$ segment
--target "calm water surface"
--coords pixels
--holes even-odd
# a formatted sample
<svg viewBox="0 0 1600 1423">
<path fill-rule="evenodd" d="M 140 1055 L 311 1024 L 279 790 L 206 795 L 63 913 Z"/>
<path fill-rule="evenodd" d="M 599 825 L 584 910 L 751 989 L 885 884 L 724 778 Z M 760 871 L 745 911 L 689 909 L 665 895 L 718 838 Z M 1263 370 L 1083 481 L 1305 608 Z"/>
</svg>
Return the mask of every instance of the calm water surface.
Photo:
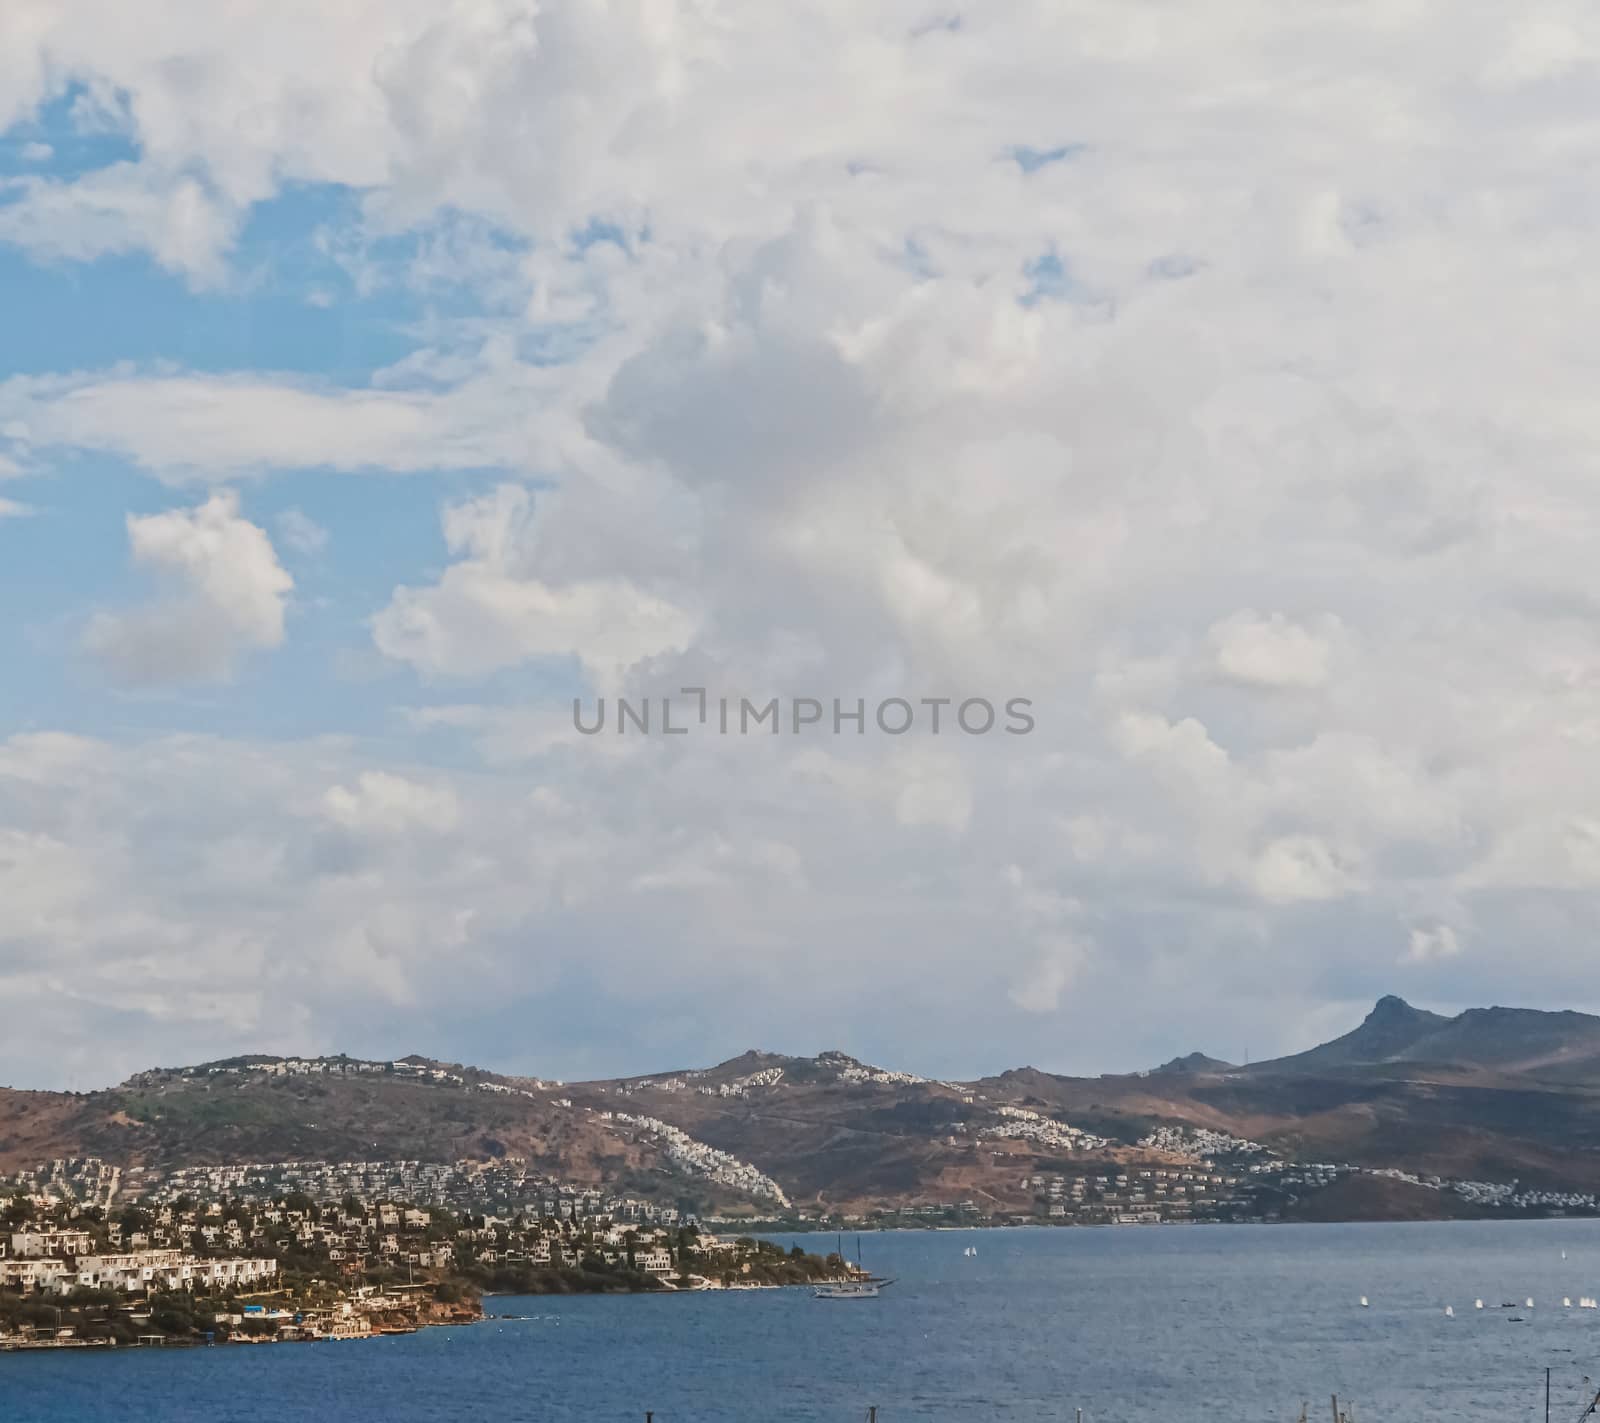
<svg viewBox="0 0 1600 1423">
<path fill-rule="evenodd" d="M 801 1290 L 663 1297 L 491 1299 L 491 1311 L 532 1316 L 369 1342 L 208 1350 L 0 1355 L 0 1423 L 391 1423 L 395 1420 L 552 1420 L 698 1420 L 862 1420 L 875 1403 L 881 1420 L 1070 1420 L 1080 1406 L 1088 1423 L 1216 1418 L 1231 1423 L 1289 1423 L 1309 1399 L 1313 1418 L 1328 1418 L 1331 1393 L 1353 1401 L 1360 1423 L 1542 1420 L 1544 1368 L 1555 1370 L 1554 1419 L 1578 1419 L 1585 1374 L 1600 1382 L 1600 1311 L 1563 1310 L 1561 1297 L 1600 1296 L 1600 1222 L 1023 1230 L 866 1234 L 865 1263 L 899 1282 L 876 1302 L 818 1302 Z M 1498 1308 L 1534 1296 L 1536 1308 Z"/>
</svg>

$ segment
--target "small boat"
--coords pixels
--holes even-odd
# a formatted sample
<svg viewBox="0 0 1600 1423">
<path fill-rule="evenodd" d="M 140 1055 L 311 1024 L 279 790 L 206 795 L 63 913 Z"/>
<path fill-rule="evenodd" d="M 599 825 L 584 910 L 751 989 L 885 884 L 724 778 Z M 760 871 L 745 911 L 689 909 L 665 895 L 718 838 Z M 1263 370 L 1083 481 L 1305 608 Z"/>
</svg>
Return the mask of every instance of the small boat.
<svg viewBox="0 0 1600 1423">
<path fill-rule="evenodd" d="M 883 1288 L 895 1283 L 892 1279 L 872 1279 L 820 1285 L 814 1291 L 814 1298 L 832 1300 L 877 1298 Z"/>
<path fill-rule="evenodd" d="M 861 1267 L 861 1245 L 859 1234 L 857 1240 L 857 1262 L 854 1268 L 856 1275 L 845 1281 L 818 1285 L 814 1291 L 814 1298 L 832 1300 L 877 1298 L 881 1290 L 893 1284 L 895 1280 L 877 1277 L 869 1274 Z M 844 1261 L 841 1242 L 837 1251 L 840 1259 Z"/>
<path fill-rule="evenodd" d="M 1446 1317 L 1453 1318 L 1454 1314 L 1453 1306 L 1446 1306 L 1445 1311 L 1444 1310 Z"/>
</svg>

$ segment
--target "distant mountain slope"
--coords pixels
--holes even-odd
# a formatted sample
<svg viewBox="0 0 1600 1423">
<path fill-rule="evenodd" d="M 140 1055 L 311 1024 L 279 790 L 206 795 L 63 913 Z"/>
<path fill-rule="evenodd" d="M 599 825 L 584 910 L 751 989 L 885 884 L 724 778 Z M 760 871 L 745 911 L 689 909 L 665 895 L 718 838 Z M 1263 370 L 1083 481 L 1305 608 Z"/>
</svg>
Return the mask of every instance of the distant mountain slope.
<svg viewBox="0 0 1600 1423">
<path fill-rule="evenodd" d="M 740 1164 L 775 1180 L 796 1201 L 855 1206 L 973 1199 L 992 1209 L 1026 1208 L 1028 1173 L 1059 1168 L 1075 1141 L 1059 1123 L 1003 1116 L 1005 1102 L 981 1100 L 958 1085 L 873 1067 L 838 1051 L 803 1059 L 752 1051 L 716 1067 L 586 1083 L 550 1083 L 415 1057 L 382 1064 L 345 1058 L 291 1059 L 246 1055 L 193 1067 L 144 1071 L 118 1087 L 82 1095 L 0 1092 L 0 1174 L 56 1157 L 93 1155 L 111 1162 L 160 1168 L 237 1162 L 401 1160 L 444 1161 L 519 1158 L 538 1174 L 716 1210 L 752 1209 L 769 1198 L 741 1183 Z"/>
<path fill-rule="evenodd" d="M 1180 1074 L 1213 1073 L 1233 1070 L 1234 1064 L 1207 1055 L 1198 1051 L 1171 1059 L 1151 1071 L 1155 1074 Z"/>
<path fill-rule="evenodd" d="M 1449 1023 L 1411 1044 L 1404 1055 L 1410 1060 L 1456 1062 L 1527 1072 L 1540 1072 L 1549 1067 L 1582 1063 L 1593 1065 L 1600 1052 L 1600 1018 L 1572 1011 L 1559 1012 L 1495 1007 L 1467 1010 Z"/>
<path fill-rule="evenodd" d="M 1600 1080 L 1600 1018 L 1572 1011 L 1557 1012 L 1499 1007 L 1470 1009 L 1452 1018 L 1416 1008 L 1396 996 L 1381 998 L 1360 1026 L 1341 1037 L 1301 1053 L 1252 1065 L 1247 1071 L 1258 1076 L 1286 1073 L 1308 1073 L 1400 1063 L 1436 1064 L 1501 1071 L 1536 1072 L 1585 1066 Z"/>
<path fill-rule="evenodd" d="M 1254 1064 L 1247 1070 L 1256 1075 L 1287 1071 L 1307 1072 L 1392 1061 L 1406 1056 L 1409 1050 L 1432 1033 L 1451 1024 L 1451 1019 L 1412 1006 L 1397 996 L 1387 996 L 1380 999 L 1358 1027 L 1338 1038 L 1298 1054 Z"/>
<path fill-rule="evenodd" d="M 772 1178 L 797 1205 L 849 1209 L 968 1200 L 998 1212 L 1032 1209 L 1037 1174 L 1099 1169 L 1204 1142 L 1225 1152 L 1228 1138 L 1263 1144 L 1287 1159 L 1400 1167 L 1420 1173 L 1600 1190 L 1600 1019 L 1580 1013 L 1486 1007 L 1447 1017 L 1386 996 L 1354 1030 L 1314 1049 L 1244 1068 L 1194 1052 L 1147 1072 L 1076 1078 L 1023 1067 L 974 1082 L 939 1081 L 876 1067 L 836 1050 L 801 1058 L 752 1050 L 713 1067 L 583 1083 L 553 1083 L 416 1057 L 385 1063 L 247 1055 L 195 1067 L 156 1069 L 94 1094 L 0 1091 L 0 1173 L 70 1155 L 155 1166 L 286 1160 L 525 1160 L 536 1173 L 724 1209 L 752 1208 L 746 1176 L 705 1169 L 731 1160 Z"/>
<path fill-rule="evenodd" d="M 579 1113 L 557 1106 L 554 1091 L 531 1091 L 500 1085 L 513 1080 L 426 1064 L 427 1075 L 288 1074 L 273 1066 L 283 1060 L 255 1057 L 200 1068 L 147 1071 L 118 1087 L 88 1094 L 0 1093 L 0 1170 L 32 1165 L 59 1155 L 96 1155 L 117 1163 L 157 1166 L 288 1160 L 409 1159 L 443 1161 L 521 1156 L 583 1182 L 625 1176 L 659 1167 L 659 1153 L 632 1146 Z M 421 1073 L 421 1058 L 407 1063 Z"/>
</svg>

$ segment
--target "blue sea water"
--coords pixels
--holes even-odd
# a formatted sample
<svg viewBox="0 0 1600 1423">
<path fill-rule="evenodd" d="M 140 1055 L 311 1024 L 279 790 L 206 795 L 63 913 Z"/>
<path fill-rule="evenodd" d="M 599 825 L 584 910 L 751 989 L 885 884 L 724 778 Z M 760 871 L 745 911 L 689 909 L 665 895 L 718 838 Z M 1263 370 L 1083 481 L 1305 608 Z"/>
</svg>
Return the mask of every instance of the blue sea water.
<svg viewBox="0 0 1600 1423">
<path fill-rule="evenodd" d="M 1600 1296 L 1600 1222 L 1002 1230 L 866 1234 L 865 1263 L 898 1281 L 876 1301 L 822 1302 L 799 1290 L 677 1296 L 494 1298 L 491 1312 L 530 1316 L 365 1342 L 187 1350 L 0 1354 L 0 1423 L 420 1423 L 596 1420 L 731 1423 L 861 1422 L 876 1404 L 880 1423 L 1072 1420 L 1081 1406 L 1087 1423 L 1216 1419 L 1234 1423 L 1290 1423 L 1308 1399 L 1313 1419 L 1330 1417 L 1330 1395 L 1353 1402 L 1359 1423 L 1506 1423 L 1544 1418 L 1544 1369 L 1553 1369 L 1555 1420 L 1579 1419 L 1585 1374 L 1600 1388 L 1600 1312 L 1575 1308 L 1580 1295 Z"/>
</svg>

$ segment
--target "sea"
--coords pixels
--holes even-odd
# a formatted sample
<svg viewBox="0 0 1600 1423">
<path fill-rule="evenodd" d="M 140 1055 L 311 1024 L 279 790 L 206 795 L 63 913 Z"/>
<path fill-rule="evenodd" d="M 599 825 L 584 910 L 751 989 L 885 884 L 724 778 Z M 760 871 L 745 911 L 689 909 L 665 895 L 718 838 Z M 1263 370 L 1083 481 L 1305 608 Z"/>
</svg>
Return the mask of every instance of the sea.
<svg viewBox="0 0 1600 1423">
<path fill-rule="evenodd" d="M 486 1323 L 368 1341 L 241 1348 L 0 1353 L 0 1423 L 502 1423 L 593 1423 L 855 1423 L 923 1420 L 1076 1423 L 1194 1420 L 1258 1423 L 1331 1420 L 1334 1395 L 1358 1423 L 1504 1423 L 1545 1418 L 1547 1368 L 1553 1419 L 1576 1423 L 1600 1384 L 1600 1311 L 1577 1308 L 1581 1297 L 1600 1297 L 1600 1220 L 1563 1222 L 999 1229 L 867 1233 L 858 1240 L 866 1267 L 897 1282 L 875 1300 L 820 1301 L 806 1289 L 610 1297 L 491 1297 Z M 834 1247 L 833 1236 L 774 1237 L 813 1249 Z"/>
</svg>

